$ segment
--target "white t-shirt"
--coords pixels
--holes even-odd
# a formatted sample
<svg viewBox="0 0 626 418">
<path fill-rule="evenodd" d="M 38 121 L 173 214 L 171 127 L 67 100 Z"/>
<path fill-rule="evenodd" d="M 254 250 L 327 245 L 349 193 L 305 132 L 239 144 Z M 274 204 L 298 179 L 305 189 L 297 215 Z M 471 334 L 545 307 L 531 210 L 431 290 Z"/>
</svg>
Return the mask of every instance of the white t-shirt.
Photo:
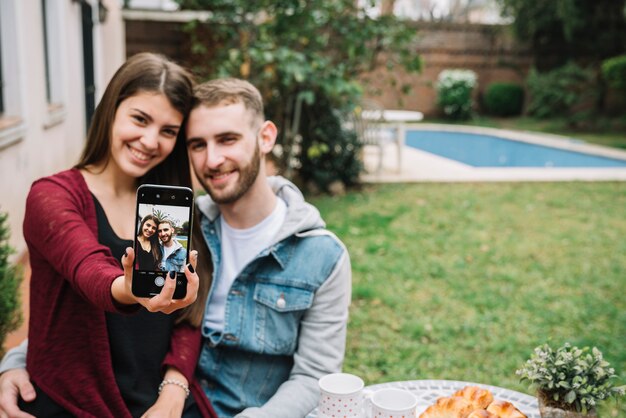
<svg viewBox="0 0 626 418">
<path fill-rule="evenodd" d="M 235 279 L 247 265 L 262 251 L 269 247 L 284 222 L 287 211 L 286 203 L 278 197 L 276 206 L 270 215 L 253 227 L 245 229 L 235 229 L 228 225 L 224 218 L 220 216 L 221 234 L 221 261 L 215 285 L 206 311 L 204 325 L 213 330 L 222 331 L 224 326 L 225 306 L 227 295 Z"/>
<path fill-rule="evenodd" d="M 168 247 L 164 245 L 162 246 L 163 250 L 163 260 L 167 260 L 168 256 L 169 257 L 176 247 L 173 243 Z"/>
</svg>

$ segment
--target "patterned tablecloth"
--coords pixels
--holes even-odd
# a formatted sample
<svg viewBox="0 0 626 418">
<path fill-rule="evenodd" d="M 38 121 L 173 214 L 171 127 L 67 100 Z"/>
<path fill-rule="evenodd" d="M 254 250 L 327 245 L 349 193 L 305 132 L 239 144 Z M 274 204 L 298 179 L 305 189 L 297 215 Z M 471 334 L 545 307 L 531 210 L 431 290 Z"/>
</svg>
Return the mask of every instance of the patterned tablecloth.
<svg viewBox="0 0 626 418">
<path fill-rule="evenodd" d="M 482 387 L 491 391 L 495 399 L 507 401 L 511 402 L 529 418 L 540 418 L 537 401 L 536 398 L 525 394 L 504 388 L 471 382 L 440 380 L 416 380 L 412 381 L 407 381 L 391 382 L 367 386 L 368 389 L 375 390 L 386 388 L 401 388 L 409 391 L 418 397 L 418 401 L 417 410 L 418 416 L 430 405 L 434 403 L 437 398 L 450 396 L 459 389 L 469 385 Z M 313 410 L 306 418 L 322 418 L 317 415 L 317 410 Z"/>
</svg>

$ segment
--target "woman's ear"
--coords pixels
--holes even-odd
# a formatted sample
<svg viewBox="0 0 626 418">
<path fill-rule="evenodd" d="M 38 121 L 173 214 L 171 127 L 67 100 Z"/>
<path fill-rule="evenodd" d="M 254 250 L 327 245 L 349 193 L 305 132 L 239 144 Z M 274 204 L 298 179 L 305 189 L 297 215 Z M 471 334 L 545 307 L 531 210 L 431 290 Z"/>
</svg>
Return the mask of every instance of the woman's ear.
<svg viewBox="0 0 626 418">
<path fill-rule="evenodd" d="M 264 122 L 259 132 L 259 144 L 262 154 L 266 154 L 270 153 L 276 141 L 278 131 L 276 126 L 273 122 L 268 120 Z"/>
</svg>

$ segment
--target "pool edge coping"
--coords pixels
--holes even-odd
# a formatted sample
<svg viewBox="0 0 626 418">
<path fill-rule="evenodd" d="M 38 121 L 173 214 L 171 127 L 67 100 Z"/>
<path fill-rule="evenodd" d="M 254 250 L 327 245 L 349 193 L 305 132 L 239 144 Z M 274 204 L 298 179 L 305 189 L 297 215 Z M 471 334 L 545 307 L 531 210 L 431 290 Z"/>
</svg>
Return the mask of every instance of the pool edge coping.
<svg viewBox="0 0 626 418">
<path fill-rule="evenodd" d="M 479 127 L 468 125 L 458 125 L 427 123 L 410 123 L 405 125 L 405 130 L 440 131 L 479 134 L 497 137 L 526 143 L 582 153 L 626 161 L 626 151 L 601 145 L 591 143 L 578 139 L 554 134 L 531 131 L 520 131 L 497 128 L 485 127 Z"/>
</svg>

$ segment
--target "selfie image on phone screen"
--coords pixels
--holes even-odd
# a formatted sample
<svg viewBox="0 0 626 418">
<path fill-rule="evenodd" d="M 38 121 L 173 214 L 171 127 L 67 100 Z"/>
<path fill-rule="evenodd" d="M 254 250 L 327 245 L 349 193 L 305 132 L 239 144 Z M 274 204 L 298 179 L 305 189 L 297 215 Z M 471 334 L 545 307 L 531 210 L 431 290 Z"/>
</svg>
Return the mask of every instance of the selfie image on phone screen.
<svg viewBox="0 0 626 418">
<path fill-rule="evenodd" d="M 143 297 L 149 297 L 160 293 L 168 274 L 172 272 L 176 273 L 177 285 L 173 298 L 182 298 L 186 293 L 186 279 L 184 273 L 184 266 L 188 264 L 193 202 L 193 194 L 190 189 L 178 187 L 149 185 L 139 187 L 137 194 L 135 251 L 135 261 L 132 290 L 135 295 Z"/>
</svg>

